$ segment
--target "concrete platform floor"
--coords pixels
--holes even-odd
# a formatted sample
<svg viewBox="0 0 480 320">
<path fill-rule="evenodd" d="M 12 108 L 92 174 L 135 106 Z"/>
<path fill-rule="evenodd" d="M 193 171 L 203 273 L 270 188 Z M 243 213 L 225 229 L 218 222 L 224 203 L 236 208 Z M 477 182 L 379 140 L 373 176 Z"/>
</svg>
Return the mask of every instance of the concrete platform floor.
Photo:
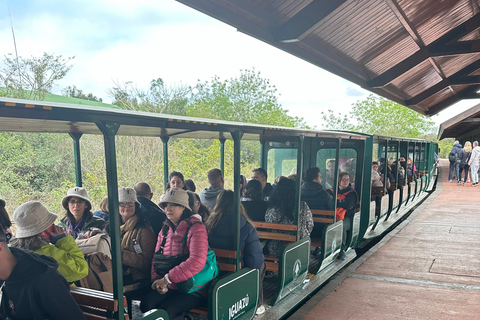
<svg viewBox="0 0 480 320">
<path fill-rule="evenodd" d="M 448 160 L 440 160 L 440 174 L 437 190 L 414 211 L 411 216 L 388 235 L 368 252 L 335 277 L 319 292 L 289 319 L 430 319 L 434 320 L 453 319 L 480 319 L 480 187 L 457 186 L 455 182 L 447 184 L 448 172 Z"/>
</svg>

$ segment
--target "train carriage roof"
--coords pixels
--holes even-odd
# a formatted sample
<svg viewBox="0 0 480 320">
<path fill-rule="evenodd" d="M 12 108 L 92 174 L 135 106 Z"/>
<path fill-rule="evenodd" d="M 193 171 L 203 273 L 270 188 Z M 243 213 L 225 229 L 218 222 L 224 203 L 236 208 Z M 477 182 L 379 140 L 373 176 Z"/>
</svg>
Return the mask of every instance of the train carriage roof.
<svg viewBox="0 0 480 320">
<path fill-rule="evenodd" d="M 24 100 L 5 98 L 0 98 L 0 131 L 13 132 L 79 133 L 86 134 L 103 134 L 95 123 L 106 122 L 112 122 L 120 124 L 117 135 L 211 139 L 232 139 L 231 133 L 237 130 L 243 131 L 243 140 L 261 140 L 278 139 L 284 137 L 293 137 L 303 135 L 307 137 L 316 137 L 354 139 L 365 140 L 369 135 L 359 134 L 351 132 L 313 130 L 243 123 L 209 119 L 193 118 L 155 113 L 132 111 L 94 106 Z"/>
<path fill-rule="evenodd" d="M 462 99 L 480 98 L 480 1 L 474 0 L 328 0 L 176 0 L 237 28 L 240 31 L 296 56 L 337 75 L 353 82 L 370 91 L 399 103 L 427 116 L 433 115 Z"/>
</svg>

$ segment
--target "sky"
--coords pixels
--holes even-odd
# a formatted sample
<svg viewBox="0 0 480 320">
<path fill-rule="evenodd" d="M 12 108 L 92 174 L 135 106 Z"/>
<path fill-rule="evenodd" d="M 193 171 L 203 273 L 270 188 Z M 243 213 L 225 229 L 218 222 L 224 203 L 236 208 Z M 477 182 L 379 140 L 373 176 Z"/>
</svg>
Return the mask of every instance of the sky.
<svg viewBox="0 0 480 320">
<path fill-rule="evenodd" d="M 15 54 L 9 12 L 11 16 L 19 57 L 41 56 L 44 52 L 65 57 L 74 57 L 72 70 L 51 91 L 60 94 L 62 88 L 73 85 L 87 93 L 91 93 L 107 102 L 112 102 L 107 90 L 126 81 L 141 89 L 147 89 L 151 80 L 162 78 L 167 86 L 191 85 L 210 80 L 216 75 L 224 80 L 239 76 L 242 69 L 254 69 L 276 86 L 280 95 L 278 100 L 291 116 L 303 117 L 308 125 L 322 129 L 320 112 L 330 109 L 347 114 L 354 102 L 366 98 L 369 92 L 352 83 L 291 55 L 246 35 L 223 23 L 173 0 L 69 0 L 47 0 L 43 1 L 23 0 L 0 0 L 0 55 Z M 465 100 L 441 112 L 434 120 L 439 124 L 480 102 L 479 100 Z"/>
</svg>

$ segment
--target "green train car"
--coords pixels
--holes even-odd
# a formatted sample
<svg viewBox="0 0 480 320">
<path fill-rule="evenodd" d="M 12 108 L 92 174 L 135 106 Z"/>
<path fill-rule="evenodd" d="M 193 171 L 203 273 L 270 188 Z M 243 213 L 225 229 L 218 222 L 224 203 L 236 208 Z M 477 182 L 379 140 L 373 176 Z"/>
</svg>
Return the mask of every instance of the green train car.
<svg viewBox="0 0 480 320">
<path fill-rule="evenodd" d="M 240 157 L 242 141 L 253 140 L 261 144 L 260 166 L 267 170 L 270 183 L 278 176 L 296 173 L 296 223 L 278 230 L 267 223 L 254 222 L 261 239 L 269 240 L 272 235 L 289 239 L 278 258 L 266 257 L 267 269 L 276 272 L 276 277 L 264 283 L 265 303 L 271 304 L 262 318 L 279 319 L 287 317 L 289 312 L 306 299 L 334 275 L 356 258 L 357 252 L 373 240 L 384 235 L 435 188 L 437 172 L 435 157 L 438 148 L 435 143 L 425 140 L 388 137 L 341 131 L 325 131 L 277 127 L 157 114 L 96 107 L 0 98 L 0 130 L 7 132 L 36 132 L 69 133 L 73 140 L 76 168 L 77 186 L 82 184 L 80 149 L 82 136 L 86 134 L 102 135 L 104 139 L 107 183 L 111 224 L 114 291 L 112 299 L 123 302 L 122 263 L 120 245 L 120 222 L 118 212 L 118 189 L 115 135 L 158 137 L 164 151 L 164 175 L 167 182 L 169 140 L 178 138 L 220 139 L 219 168 L 224 168 L 224 142 L 232 139 L 234 146 L 233 176 L 225 178 L 234 181 L 235 205 L 238 235 L 240 216 Z M 240 250 L 237 236 L 234 254 L 225 258 L 232 272 L 226 272 L 211 285 L 206 310 L 196 310 L 210 319 L 253 319 L 258 306 L 260 283 L 259 270 L 241 267 L 239 262 Z M 336 200 L 339 172 L 348 172 L 352 188 L 358 193 L 356 212 L 346 220 L 336 220 L 335 209 L 312 212 L 315 226 L 310 238 L 300 239 L 297 232 L 298 214 L 301 199 L 300 191 L 305 169 L 318 166 L 322 176 L 324 189 L 331 189 Z M 372 162 L 384 158 L 383 176 L 391 181 L 372 188 Z M 162 309 L 146 315 L 141 319 L 164 319 L 168 318 Z M 343 242 L 346 247 L 346 259 L 337 259 Z M 113 312 L 114 319 L 125 319 L 125 312 Z M 314 246 L 322 249 L 318 255 L 311 255 Z M 350 226 L 345 234 L 344 225 Z"/>
</svg>

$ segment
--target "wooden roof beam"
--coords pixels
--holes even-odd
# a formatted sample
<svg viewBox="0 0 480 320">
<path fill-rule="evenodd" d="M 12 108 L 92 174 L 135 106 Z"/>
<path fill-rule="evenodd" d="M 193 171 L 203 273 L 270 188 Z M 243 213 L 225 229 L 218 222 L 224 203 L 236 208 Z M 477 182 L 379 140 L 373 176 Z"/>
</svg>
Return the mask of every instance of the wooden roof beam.
<svg viewBox="0 0 480 320">
<path fill-rule="evenodd" d="M 429 45 L 422 48 L 412 55 L 383 73 L 369 81 L 366 82 L 371 88 L 383 87 L 398 77 L 427 59 L 432 57 L 436 57 L 480 52 L 480 40 L 462 41 L 450 44 L 450 42 L 455 41 L 480 27 L 480 13 L 479 13 L 455 28 L 451 30 Z"/>
<path fill-rule="evenodd" d="M 285 42 L 295 42 L 304 38 L 316 28 L 323 18 L 324 18 L 343 4 L 347 0 L 314 0 L 306 6 L 291 18 L 274 30 L 272 32 L 273 37 L 276 41 Z"/>
<path fill-rule="evenodd" d="M 449 106 L 475 93 L 479 90 L 480 90 L 480 85 L 474 85 L 476 86 L 471 86 L 461 91 L 455 95 L 437 104 L 428 110 L 427 111 L 426 116 L 430 116 L 434 115 L 443 110 Z"/>
<path fill-rule="evenodd" d="M 465 76 L 476 70 L 480 68 L 480 59 L 473 63 L 462 69 L 446 79 L 443 80 L 426 90 L 414 97 L 404 102 L 408 105 L 415 105 L 435 94 L 444 89 L 452 85 L 467 84 L 475 84 L 480 80 L 480 76 L 473 76 L 465 77 Z"/>
</svg>

